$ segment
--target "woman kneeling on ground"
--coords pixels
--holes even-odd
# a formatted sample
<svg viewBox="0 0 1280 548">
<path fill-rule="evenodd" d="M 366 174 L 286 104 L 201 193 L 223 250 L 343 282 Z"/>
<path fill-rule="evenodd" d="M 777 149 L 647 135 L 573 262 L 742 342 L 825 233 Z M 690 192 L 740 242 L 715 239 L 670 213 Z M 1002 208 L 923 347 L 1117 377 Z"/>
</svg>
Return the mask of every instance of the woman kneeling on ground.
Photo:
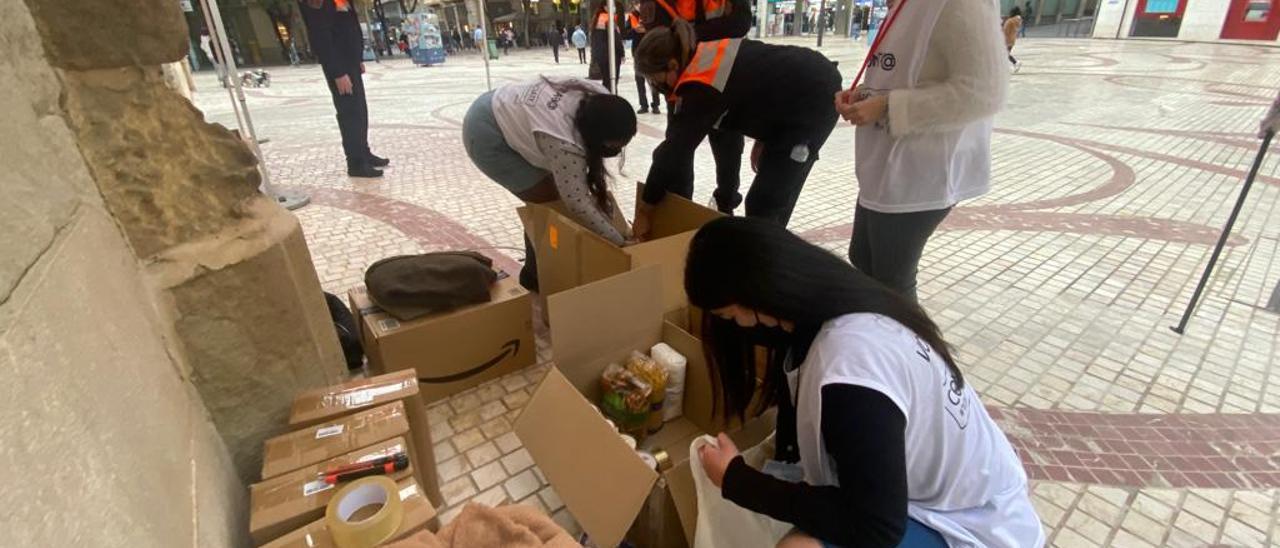
<svg viewBox="0 0 1280 548">
<path fill-rule="evenodd" d="M 474 101 L 464 118 L 463 140 L 468 156 L 484 174 L 527 203 L 563 202 L 563 207 L 555 206 L 576 222 L 617 245 L 624 245 L 629 236 L 608 190 L 605 158 L 618 156 L 637 132 L 636 112 L 626 99 L 611 95 L 598 83 L 576 79 L 552 80 L 544 77 L 533 81 L 507 85 L 484 94 Z M 520 284 L 532 291 L 538 291 L 536 264 L 531 242 L 525 237 L 526 260 L 520 275 Z"/>
<path fill-rule="evenodd" d="M 936 324 L 917 306 L 828 252 L 769 222 L 727 217 L 703 226 L 691 243 L 684 283 L 691 303 L 706 310 L 703 332 L 719 411 L 739 417 L 777 404 L 776 460 L 765 469 L 804 481 L 788 482 L 748 466 L 725 434 L 699 454 L 708 476 L 729 502 L 796 526 L 778 546 L 936 547 L 957 546 L 1037 548 L 1046 542 L 1041 525 L 1029 498 L 1026 474 L 1006 438 L 963 377 Z M 769 359 L 758 381 L 754 358 L 756 345 L 767 347 Z"/>
</svg>

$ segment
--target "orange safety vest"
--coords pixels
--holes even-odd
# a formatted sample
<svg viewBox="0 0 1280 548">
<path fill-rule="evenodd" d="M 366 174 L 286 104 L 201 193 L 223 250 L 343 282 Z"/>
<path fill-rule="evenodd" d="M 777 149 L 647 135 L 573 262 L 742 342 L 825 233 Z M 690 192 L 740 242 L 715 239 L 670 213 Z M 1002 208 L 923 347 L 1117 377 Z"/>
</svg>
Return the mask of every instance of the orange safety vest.
<svg viewBox="0 0 1280 548">
<path fill-rule="evenodd" d="M 639 17 L 633 12 L 627 14 L 628 22 L 631 28 L 634 29 L 638 27 L 640 23 Z"/>
<path fill-rule="evenodd" d="M 673 19 L 683 19 L 690 22 L 697 22 L 699 9 L 701 8 L 703 19 L 708 20 L 720 17 L 726 14 L 729 4 L 729 0 L 675 0 L 676 4 L 674 8 L 667 0 L 655 0 Z"/>
<path fill-rule="evenodd" d="M 608 26 L 609 16 L 608 12 L 602 12 L 597 15 L 595 28 L 598 30 L 607 30 Z"/>
<path fill-rule="evenodd" d="M 682 73 L 676 84 L 673 96 L 683 84 L 691 82 L 701 83 L 712 87 L 718 91 L 723 92 L 742 42 L 741 38 L 733 38 L 698 43 L 695 53 L 689 64 Z"/>
<path fill-rule="evenodd" d="M 349 0 L 335 0 L 335 8 L 339 11 L 349 11 Z"/>
</svg>

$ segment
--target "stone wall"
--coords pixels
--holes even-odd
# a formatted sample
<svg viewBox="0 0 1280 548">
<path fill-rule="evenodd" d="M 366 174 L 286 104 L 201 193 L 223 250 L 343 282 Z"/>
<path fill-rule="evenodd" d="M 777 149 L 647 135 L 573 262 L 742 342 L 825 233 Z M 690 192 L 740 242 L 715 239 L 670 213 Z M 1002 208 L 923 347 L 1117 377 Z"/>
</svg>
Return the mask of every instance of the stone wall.
<svg viewBox="0 0 1280 548">
<path fill-rule="evenodd" d="M 248 546 L 246 483 L 257 479 L 262 439 L 284 430 L 284 417 L 294 392 L 340 379 L 342 359 L 297 220 L 259 192 L 254 158 L 231 131 L 209 124 L 184 99 L 166 88 L 160 66 L 185 55 L 186 31 L 176 2 L 169 0 L 106 0 L 89 3 L 28 0 L 0 3 L 0 80 L 6 82 L 7 100 L 0 104 L 5 144 L 0 151 L 0 331 L 0 461 L 12 473 L 0 486 L 0 498 L 19 502 L 4 520 L 17 525 L 14 546 Z"/>
</svg>

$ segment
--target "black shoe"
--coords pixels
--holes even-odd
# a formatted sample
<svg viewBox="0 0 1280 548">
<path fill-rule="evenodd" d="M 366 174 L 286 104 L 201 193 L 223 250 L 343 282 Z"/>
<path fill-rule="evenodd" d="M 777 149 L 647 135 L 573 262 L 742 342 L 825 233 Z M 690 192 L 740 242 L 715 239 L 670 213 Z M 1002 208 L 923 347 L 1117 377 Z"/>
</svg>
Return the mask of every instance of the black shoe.
<svg viewBox="0 0 1280 548">
<path fill-rule="evenodd" d="M 642 107 L 636 112 L 639 114 L 648 114 L 650 111 L 648 107 Z"/>
<path fill-rule="evenodd" d="M 657 115 L 661 115 L 661 110 L 659 106 L 655 104 L 652 108 L 652 114 Z"/>
<path fill-rule="evenodd" d="M 382 168 L 387 166 L 390 164 L 390 160 L 386 158 L 380 157 L 376 155 L 370 154 L 369 157 L 369 164 L 373 167 L 378 168 Z"/>
<path fill-rule="evenodd" d="M 349 166 L 348 171 L 349 177 L 366 178 L 377 178 L 383 176 L 383 172 L 380 170 L 368 164 L 361 164 L 363 165 Z"/>
</svg>

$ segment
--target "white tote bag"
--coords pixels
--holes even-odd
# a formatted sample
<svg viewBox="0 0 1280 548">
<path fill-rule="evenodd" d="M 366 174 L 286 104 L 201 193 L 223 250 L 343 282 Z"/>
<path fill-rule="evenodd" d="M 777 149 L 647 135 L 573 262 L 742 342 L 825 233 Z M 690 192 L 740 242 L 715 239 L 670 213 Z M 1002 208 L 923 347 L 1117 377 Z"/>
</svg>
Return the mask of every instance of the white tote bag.
<svg viewBox="0 0 1280 548">
<path fill-rule="evenodd" d="M 690 466 L 696 488 L 698 513 L 695 531 L 694 548 L 771 548 L 792 529 L 792 525 L 746 509 L 722 497 L 721 492 L 709 479 L 698 455 L 698 448 L 704 445 L 719 446 L 714 438 L 704 435 L 694 440 L 690 447 Z M 758 467 L 764 460 L 762 447 L 765 443 L 742 452 L 747 463 Z"/>
</svg>

